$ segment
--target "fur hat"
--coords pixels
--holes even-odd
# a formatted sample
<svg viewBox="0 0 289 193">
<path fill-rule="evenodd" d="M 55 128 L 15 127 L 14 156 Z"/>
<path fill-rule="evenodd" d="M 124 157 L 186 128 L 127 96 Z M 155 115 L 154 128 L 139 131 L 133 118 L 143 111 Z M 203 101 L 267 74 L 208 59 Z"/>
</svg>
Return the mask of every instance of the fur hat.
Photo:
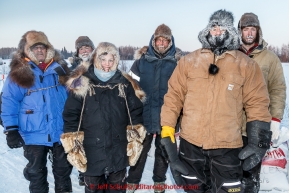
<svg viewBox="0 0 289 193">
<path fill-rule="evenodd" d="M 114 63 L 110 70 L 116 70 L 119 62 L 120 58 L 119 52 L 117 48 L 114 44 L 107 42 L 101 42 L 93 52 L 92 54 L 91 61 L 92 62 L 93 62 L 97 69 L 102 69 L 101 65 L 101 61 L 100 56 L 108 54 L 112 54 L 114 58 Z"/>
<path fill-rule="evenodd" d="M 78 53 L 79 48 L 81 48 L 83 46 L 89 46 L 93 49 L 95 48 L 93 42 L 88 38 L 90 37 L 84 36 L 79 36 L 75 42 L 75 48 L 77 51 Z"/>
<path fill-rule="evenodd" d="M 263 35 L 262 36 L 262 31 L 260 26 L 260 22 L 259 21 L 258 16 L 253 13 L 245 13 L 241 16 L 241 20 L 240 18 L 238 25 L 239 34 L 242 35 L 242 28 L 250 26 L 255 27 L 259 28 L 258 29 L 258 35 L 257 39 L 259 40 L 259 44 L 261 44 L 263 39 L 262 37 Z"/>
<path fill-rule="evenodd" d="M 169 40 L 170 41 L 168 47 L 163 51 L 165 52 L 170 49 L 170 48 L 172 45 L 172 40 L 171 42 L 172 37 L 172 33 L 170 28 L 166 25 L 164 24 L 162 24 L 158 26 L 155 31 L 153 40 L 152 41 L 152 46 L 153 46 L 155 50 L 157 50 L 155 44 L 155 40 L 159 37 L 163 37 Z"/>
<path fill-rule="evenodd" d="M 158 26 L 155 31 L 154 35 L 154 39 L 156 39 L 156 38 L 161 36 L 162 37 L 167 38 L 165 39 L 171 40 L 172 36 L 172 33 L 170 28 L 164 24 L 162 24 Z"/>
<path fill-rule="evenodd" d="M 27 32 L 22 36 L 22 38 L 19 43 L 18 48 L 20 52 L 23 56 L 25 56 L 32 60 L 32 61 L 38 65 L 39 63 L 39 62 L 34 55 L 31 49 L 34 46 L 38 44 L 40 44 L 44 45 L 47 49 L 46 58 L 44 62 L 48 64 L 55 55 L 55 51 L 53 47 L 48 40 L 47 36 L 43 33 L 44 32 L 32 30 Z"/>
<path fill-rule="evenodd" d="M 207 37 L 210 32 L 211 28 L 215 26 L 219 26 L 222 28 L 227 30 L 229 37 L 224 43 L 224 47 L 226 47 L 228 51 L 229 50 L 234 50 L 239 48 L 240 44 L 240 39 L 237 31 L 233 24 L 234 20 L 233 14 L 230 12 L 222 9 L 217 11 L 212 14 L 209 20 L 209 22 L 205 29 L 204 29 L 199 33 L 198 38 L 201 43 L 203 48 L 211 49 L 212 47 L 209 42 L 208 43 Z"/>
</svg>

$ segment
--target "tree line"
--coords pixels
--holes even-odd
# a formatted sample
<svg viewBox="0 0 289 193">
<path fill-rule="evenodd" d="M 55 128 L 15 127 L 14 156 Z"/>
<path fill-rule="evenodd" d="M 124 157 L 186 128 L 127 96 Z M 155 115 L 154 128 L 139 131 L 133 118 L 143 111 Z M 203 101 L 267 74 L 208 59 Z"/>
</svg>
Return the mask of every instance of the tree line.
<svg viewBox="0 0 289 193">
<path fill-rule="evenodd" d="M 289 42 L 286 46 L 284 43 L 281 47 L 275 46 L 272 45 L 268 46 L 268 49 L 274 52 L 279 58 L 281 62 L 289 62 Z M 137 49 L 139 49 L 139 47 L 127 46 L 121 46 L 119 47 L 120 59 L 123 60 L 133 60 L 134 58 L 134 54 Z M 12 57 L 13 52 L 14 52 L 18 49 L 15 47 L 4 47 L 0 48 L 0 58 L 5 59 L 11 59 Z M 65 58 L 71 57 L 73 54 L 73 53 L 71 50 L 70 52 L 64 47 L 60 50 L 59 51 L 63 56 Z M 184 55 L 189 53 L 190 52 L 184 51 L 183 52 Z"/>
<path fill-rule="evenodd" d="M 289 62 L 289 42 L 286 46 L 284 43 L 281 47 L 282 48 L 275 46 L 271 46 L 273 45 L 268 46 L 268 49 L 275 53 L 279 58 L 281 62 Z"/>
</svg>

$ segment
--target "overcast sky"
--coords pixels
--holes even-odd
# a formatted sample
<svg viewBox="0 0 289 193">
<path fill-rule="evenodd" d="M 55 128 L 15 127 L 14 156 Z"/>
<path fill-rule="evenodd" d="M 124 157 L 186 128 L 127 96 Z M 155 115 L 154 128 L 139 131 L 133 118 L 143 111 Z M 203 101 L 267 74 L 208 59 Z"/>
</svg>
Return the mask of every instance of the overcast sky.
<svg viewBox="0 0 289 193">
<path fill-rule="evenodd" d="M 246 12 L 252 12 L 258 15 L 263 32 L 263 37 L 270 45 L 279 46 L 289 43 L 289 13 L 288 9 L 289 5 L 289 0 L 179 0 L 148 0 L 144 1 L 140 0 L 0 0 L 0 47 L 17 47 L 22 35 L 29 30 L 43 31 L 47 35 L 50 42 L 55 48 L 60 49 L 65 46 L 68 51 L 74 51 L 75 40 L 80 36 L 84 35 L 89 36 L 96 46 L 100 42 L 107 41 L 119 46 L 132 45 L 130 46 L 141 47 L 148 44 L 151 36 L 154 32 L 158 25 L 164 23 L 170 27 L 175 38 L 176 46 L 185 51 L 192 51 L 201 47 L 197 37 L 199 32 L 207 25 L 210 15 L 215 11 L 221 9 L 225 9 L 234 13 L 236 27 L 241 15 Z"/>
</svg>

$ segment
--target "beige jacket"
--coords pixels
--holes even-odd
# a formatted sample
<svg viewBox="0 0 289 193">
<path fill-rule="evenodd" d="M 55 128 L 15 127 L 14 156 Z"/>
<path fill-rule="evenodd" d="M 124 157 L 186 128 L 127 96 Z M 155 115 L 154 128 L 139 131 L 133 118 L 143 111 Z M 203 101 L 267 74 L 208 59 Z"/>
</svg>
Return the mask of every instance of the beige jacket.
<svg viewBox="0 0 289 193">
<path fill-rule="evenodd" d="M 183 117 L 182 122 L 181 137 L 191 143 L 205 149 L 228 148 L 237 148 L 243 145 L 241 133 L 242 123 L 242 113 L 244 107 L 249 121 L 259 120 L 258 121 L 270 122 L 271 116 L 268 111 L 269 103 L 269 97 L 262 73 L 257 63 L 239 51 L 235 50 L 226 52 L 220 56 L 216 58 L 216 64 L 220 69 L 216 75 L 209 75 L 208 70 L 210 65 L 214 59 L 213 53 L 207 49 L 199 49 L 181 58 L 168 83 L 168 91 L 164 98 L 164 102 L 161 113 L 161 125 L 175 127 L 178 116 L 183 107 Z"/>
<path fill-rule="evenodd" d="M 257 62 L 263 73 L 264 78 L 266 83 L 269 94 L 270 102 L 269 107 L 269 111 L 272 116 L 282 120 L 286 101 L 286 85 L 282 65 L 278 57 L 271 51 L 267 50 L 267 43 L 263 40 L 261 45 L 258 46 L 249 56 L 253 58 Z M 245 112 L 244 113 L 243 118 L 243 123 L 242 134 L 246 137 L 246 121 L 247 123 Z"/>
</svg>

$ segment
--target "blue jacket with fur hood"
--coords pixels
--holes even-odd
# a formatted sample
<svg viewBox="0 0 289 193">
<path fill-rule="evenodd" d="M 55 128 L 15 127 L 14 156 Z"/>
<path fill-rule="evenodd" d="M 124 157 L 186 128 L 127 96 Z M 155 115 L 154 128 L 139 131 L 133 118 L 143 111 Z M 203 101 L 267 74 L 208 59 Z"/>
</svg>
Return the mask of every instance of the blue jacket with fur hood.
<svg viewBox="0 0 289 193">
<path fill-rule="evenodd" d="M 69 70 L 63 61 L 60 56 L 47 41 L 47 37 L 39 32 L 32 31 L 24 35 L 22 40 L 20 41 L 19 48 L 12 60 L 10 65 L 11 69 L 10 73 L 4 84 L 2 92 L 1 119 L 2 117 L 5 132 L 12 130 L 18 130 L 22 137 L 26 145 L 38 145 L 53 146 L 53 143 L 58 142 L 60 143 L 60 136 L 63 132 L 63 126 L 62 113 L 67 96 L 67 92 L 64 84 L 67 79 Z M 33 56 L 29 57 L 29 43 L 34 43 L 32 38 L 29 39 L 26 37 L 32 34 L 37 36 L 39 42 L 44 42 L 47 46 L 47 56 L 44 63 L 50 64 L 44 72 L 37 66 L 37 61 Z M 24 41 L 24 45 L 20 44 Z"/>
</svg>

